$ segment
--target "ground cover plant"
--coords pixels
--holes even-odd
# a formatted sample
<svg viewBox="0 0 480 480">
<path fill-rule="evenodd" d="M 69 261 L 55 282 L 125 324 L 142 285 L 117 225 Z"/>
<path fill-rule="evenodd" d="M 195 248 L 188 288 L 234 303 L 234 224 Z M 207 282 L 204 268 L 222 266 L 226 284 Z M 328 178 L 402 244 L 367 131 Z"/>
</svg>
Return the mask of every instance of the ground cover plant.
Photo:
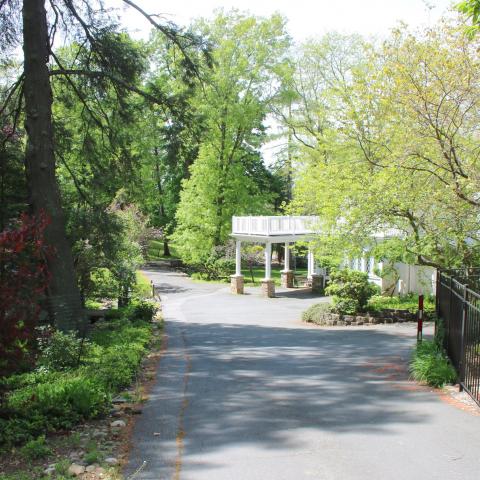
<svg viewBox="0 0 480 480">
<path fill-rule="evenodd" d="M 153 303 L 143 301 L 137 301 L 123 310 L 112 311 L 110 318 L 98 322 L 85 339 L 78 338 L 73 334 L 56 331 L 45 333 L 40 345 L 40 353 L 36 370 L 1 378 L 1 387 L 4 392 L 0 413 L 0 445 L 3 449 L 22 444 L 30 445 L 25 447 L 28 451 L 36 445 L 28 442 L 36 442 L 40 445 L 42 435 L 46 433 L 70 428 L 81 421 L 93 418 L 106 413 L 110 407 L 112 398 L 120 389 L 129 385 L 139 367 L 142 357 L 146 352 L 152 336 L 152 326 L 150 321 L 155 310 Z"/>
<path fill-rule="evenodd" d="M 457 373 L 446 355 L 442 346 L 435 340 L 424 340 L 416 344 L 410 365 L 411 376 L 416 380 L 434 387 L 443 387 L 444 385 L 454 383 L 457 378 Z"/>
<path fill-rule="evenodd" d="M 387 309 L 407 310 L 413 313 L 417 312 L 418 308 L 418 294 L 406 294 L 408 295 L 388 296 L 375 295 L 370 298 L 367 305 L 367 311 L 372 312 L 380 312 Z M 426 295 L 424 298 L 424 312 L 427 314 L 431 314 L 435 312 L 435 297 L 432 295 Z"/>
<path fill-rule="evenodd" d="M 454 383 L 457 379 L 457 373 L 450 361 L 443 347 L 443 343 L 445 334 L 445 329 L 443 321 L 437 318 L 436 325 L 436 331 L 433 340 L 423 340 L 417 343 L 412 355 L 410 363 L 410 369 L 412 377 L 416 380 L 434 387 L 443 387 L 444 385 Z"/>
</svg>

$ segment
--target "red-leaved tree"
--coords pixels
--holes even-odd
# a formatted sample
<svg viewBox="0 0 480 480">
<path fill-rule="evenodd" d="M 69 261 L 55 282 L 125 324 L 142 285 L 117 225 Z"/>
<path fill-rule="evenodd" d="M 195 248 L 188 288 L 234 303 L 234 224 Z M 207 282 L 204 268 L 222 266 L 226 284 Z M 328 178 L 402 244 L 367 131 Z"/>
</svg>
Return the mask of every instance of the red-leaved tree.
<svg viewBox="0 0 480 480">
<path fill-rule="evenodd" d="M 47 289 L 49 278 L 46 262 L 49 253 L 43 238 L 45 229 L 49 222 L 47 217 L 43 212 L 36 216 L 22 215 L 17 223 L 0 233 L 0 377 L 17 370 L 32 351 L 35 336 L 35 332 L 40 312 L 40 302 Z"/>
</svg>

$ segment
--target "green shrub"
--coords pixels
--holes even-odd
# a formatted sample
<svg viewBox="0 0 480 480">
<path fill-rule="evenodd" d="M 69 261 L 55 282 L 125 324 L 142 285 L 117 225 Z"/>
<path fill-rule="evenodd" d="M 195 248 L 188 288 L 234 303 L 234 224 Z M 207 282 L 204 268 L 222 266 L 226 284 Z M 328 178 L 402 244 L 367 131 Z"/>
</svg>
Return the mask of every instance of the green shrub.
<svg viewBox="0 0 480 480">
<path fill-rule="evenodd" d="M 140 300 L 152 297 L 152 289 L 150 281 L 146 276 L 146 275 L 139 271 L 136 271 L 136 282 L 133 286 L 132 293 L 133 300 L 134 299 Z"/>
<path fill-rule="evenodd" d="M 77 368 L 71 367 L 70 359 L 76 355 L 76 341 L 67 336 L 60 336 L 62 345 L 67 345 L 62 355 L 53 348 L 44 358 L 44 365 L 48 366 L 28 374 L 16 375 L 6 379 L 2 378 L 0 388 L 8 392 L 2 405 L 3 414 L 0 418 L 0 445 L 10 446 L 23 444 L 49 431 L 70 428 L 81 420 L 92 418 L 105 412 L 110 405 L 112 395 L 116 394 L 120 388 L 130 384 L 137 370 L 151 340 L 152 328 L 150 323 L 138 320 L 131 321 L 122 315 L 122 318 L 98 322 L 90 335 L 89 342 L 81 366 Z M 62 370 L 57 369 L 57 360 Z"/>
<path fill-rule="evenodd" d="M 436 341 L 430 341 L 424 340 L 418 343 L 414 351 L 410 364 L 410 368 L 412 376 L 415 380 L 426 383 L 431 386 L 436 387 L 441 387 L 445 385 L 456 381 L 457 375 L 453 366 L 452 366 L 443 349 Z"/>
<path fill-rule="evenodd" d="M 195 279 L 204 280 L 226 280 L 235 270 L 235 262 L 236 261 L 224 258 L 217 258 L 213 255 L 202 264 L 191 265 L 189 269 L 193 270 L 191 277 Z"/>
<path fill-rule="evenodd" d="M 131 320 L 137 320 L 150 322 L 157 311 L 157 305 L 154 301 L 150 300 L 133 300 L 130 305 L 126 308 L 124 316 Z"/>
<path fill-rule="evenodd" d="M 90 289 L 88 293 L 89 298 L 96 300 L 113 299 L 117 299 L 119 288 L 119 284 L 113 273 L 108 268 L 94 268 L 90 275 Z"/>
<path fill-rule="evenodd" d="M 418 295 L 414 294 L 405 295 L 386 297 L 388 296 L 375 295 L 369 299 L 368 303 L 367 310 L 373 312 L 379 312 L 386 309 L 408 310 L 413 313 L 416 313 L 418 309 Z M 435 312 L 435 297 L 431 295 L 426 295 L 424 298 L 424 312 L 428 314 Z"/>
<path fill-rule="evenodd" d="M 55 469 L 57 474 L 61 476 L 67 476 L 68 474 L 68 470 L 71 464 L 71 462 L 67 459 L 63 459 L 61 460 L 55 464 Z"/>
<path fill-rule="evenodd" d="M 52 453 L 51 449 L 46 443 L 44 434 L 36 439 L 28 441 L 20 450 L 21 455 L 28 460 L 33 460 L 42 458 L 46 457 Z"/>
<path fill-rule="evenodd" d="M 38 415 L 45 417 L 46 427 L 50 430 L 54 428 L 67 428 L 82 418 L 91 418 L 104 411 L 108 405 L 109 397 L 96 379 L 88 377 L 80 372 L 75 375 L 65 374 L 60 376 L 54 381 L 27 386 L 13 391 L 7 398 L 6 404 L 8 408 L 16 412 L 21 416 L 30 416 L 32 410 Z"/>
<path fill-rule="evenodd" d="M 130 346 L 124 345 L 117 345 L 104 349 L 100 361 L 94 365 L 90 372 L 109 390 L 114 391 L 126 386 L 131 382 L 133 376 L 137 370 L 143 354 L 145 350 L 141 345 L 135 344 Z"/>
<path fill-rule="evenodd" d="M 101 453 L 98 449 L 98 447 L 95 441 L 94 440 L 90 440 L 86 446 L 86 455 L 85 453 L 84 461 L 89 465 L 99 462 L 102 458 L 103 457 Z"/>
<path fill-rule="evenodd" d="M 333 301 L 332 310 L 339 313 L 352 315 L 364 311 L 370 298 L 379 291 L 378 287 L 368 281 L 368 274 L 348 269 L 333 271 L 330 275 L 330 283 L 325 293 L 333 296 Z"/>
<path fill-rule="evenodd" d="M 324 303 L 313 304 L 315 305 L 310 306 L 307 310 L 302 313 L 302 320 L 306 322 L 310 322 L 315 323 L 319 321 L 322 315 L 331 311 L 331 305 L 327 303 L 323 302 Z"/>
<path fill-rule="evenodd" d="M 89 346 L 88 341 L 78 338 L 73 332 L 65 333 L 58 331 L 54 331 L 48 339 L 41 342 L 40 347 L 41 354 L 38 361 L 38 365 L 44 367 L 48 370 L 56 370 L 60 371 L 73 369 L 78 367 L 82 359 L 87 353 Z"/>
</svg>

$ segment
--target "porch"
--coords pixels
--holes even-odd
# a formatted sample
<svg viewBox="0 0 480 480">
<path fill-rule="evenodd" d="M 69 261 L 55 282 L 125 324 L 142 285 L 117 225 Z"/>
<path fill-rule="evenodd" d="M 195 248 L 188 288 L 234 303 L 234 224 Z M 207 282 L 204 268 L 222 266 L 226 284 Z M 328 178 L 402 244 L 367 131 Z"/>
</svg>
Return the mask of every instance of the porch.
<svg viewBox="0 0 480 480">
<path fill-rule="evenodd" d="M 234 294 L 244 294 L 244 277 L 241 270 L 242 248 L 242 242 L 260 243 L 265 245 L 264 255 L 265 259 L 265 276 L 262 282 L 262 294 L 267 297 L 275 297 L 275 286 L 272 276 L 272 244 L 284 244 L 285 252 L 283 269 L 281 273 L 281 285 L 286 288 L 293 288 L 294 273 L 290 266 L 290 248 L 297 241 L 309 242 L 316 233 L 315 229 L 318 223 L 318 217 L 312 216 L 247 216 L 241 217 L 233 216 L 232 221 L 232 231 L 231 236 L 236 240 L 236 272 L 231 277 L 231 289 Z M 312 286 L 312 291 L 320 291 L 324 285 L 324 277 L 316 273 L 313 249 L 309 247 L 307 258 L 307 278 Z"/>
</svg>

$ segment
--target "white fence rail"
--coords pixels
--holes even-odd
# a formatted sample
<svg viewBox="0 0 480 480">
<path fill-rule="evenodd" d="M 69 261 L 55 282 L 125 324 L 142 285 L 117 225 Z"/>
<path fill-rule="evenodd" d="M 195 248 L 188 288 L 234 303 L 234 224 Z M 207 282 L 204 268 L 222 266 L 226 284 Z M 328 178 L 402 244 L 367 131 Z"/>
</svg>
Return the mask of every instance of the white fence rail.
<svg viewBox="0 0 480 480">
<path fill-rule="evenodd" d="M 315 233 L 315 225 L 318 221 L 318 217 L 312 216 L 259 216 L 237 217 L 232 217 L 232 234 L 259 235 L 287 235 L 291 234 L 296 235 Z"/>
</svg>

